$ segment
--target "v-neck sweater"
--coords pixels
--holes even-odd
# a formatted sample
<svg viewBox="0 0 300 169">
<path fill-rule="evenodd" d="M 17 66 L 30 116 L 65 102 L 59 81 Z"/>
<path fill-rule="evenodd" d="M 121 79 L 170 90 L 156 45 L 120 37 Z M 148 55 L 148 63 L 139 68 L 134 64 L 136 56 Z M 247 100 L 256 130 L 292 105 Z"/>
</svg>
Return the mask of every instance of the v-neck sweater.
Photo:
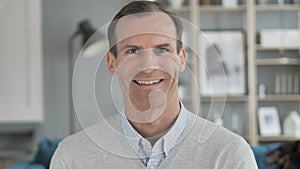
<svg viewBox="0 0 300 169">
<path fill-rule="evenodd" d="M 248 144 L 243 138 L 236 134 L 207 120 L 188 112 L 187 122 L 185 128 L 173 149 L 169 153 L 167 157 L 162 161 L 157 169 L 172 169 L 176 168 L 193 169 L 258 169 L 253 154 Z M 120 115 L 118 114 L 104 120 L 73 135 L 66 137 L 59 145 L 51 161 L 50 169 L 94 169 L 103 168 L 108 169 L 112 168 L 137 169 L 146 169 L 145 165 L 143 164 L 129 144 L 122 130 L 120 119 Z"/>
</svg>

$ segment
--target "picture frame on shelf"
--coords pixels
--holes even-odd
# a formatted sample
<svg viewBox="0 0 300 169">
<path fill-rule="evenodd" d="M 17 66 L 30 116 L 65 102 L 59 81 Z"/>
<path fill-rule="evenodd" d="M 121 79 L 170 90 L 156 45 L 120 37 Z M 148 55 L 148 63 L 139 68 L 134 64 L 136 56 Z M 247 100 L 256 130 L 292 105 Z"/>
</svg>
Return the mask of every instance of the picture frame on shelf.
<svg viewBox="0 0 300 169">
<path fill-rule="evenodd" d="M 245 64 L 245 43 L 244 32 L 241 30 L 203 30 L 203 34 L 199 36 L 200 73 L 201 93 L 204 96 L 219 96 L 230 95 L 234 96 L 245 95 L 246 91 Z"/>
<path fill-rule="evenodd" d="M 266 107 L 260 107 L 258 110 L 258 115 L 260 134 L 262 136 L 277 136 L 281 135 L 281 127 L 277 108 L 273 106 L 268 106 Z"/>
</svg>

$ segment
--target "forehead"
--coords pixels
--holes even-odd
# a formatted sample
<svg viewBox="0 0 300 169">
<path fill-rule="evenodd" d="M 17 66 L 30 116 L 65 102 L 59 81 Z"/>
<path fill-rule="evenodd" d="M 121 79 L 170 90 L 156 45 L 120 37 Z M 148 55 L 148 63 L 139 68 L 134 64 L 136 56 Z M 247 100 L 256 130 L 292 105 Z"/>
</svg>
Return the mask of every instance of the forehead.
<svg viewBox="0 0 300 169">
<path fill-rule="evenodd" d="M 176 48 L 176 39 L 168 37 L 168 36 L 153 34 L 140 34 L 142 35 L 138 35 L 127 38 L 117 43 L 117 47 L 120 51 L 129 47 L 136 46 L 143 48 L 155 48 L 162 45 L 171 47 L 172 48 Z"/>
<path fill-rule="evenodd" d="M 136 14 L 125 16 L 119 19 L 119 20 L 116 26 L 116 33 L 117 41 L 121 41 L 130 37 L 131 37 L 144 34 L 152 34 L 160 35 L 166 37 L 171 37 L 175 39 L 177 38 L 175 25 L 173 21 L 170 16 L 169 17 L 166 13 L 160 12 L 152 12 L 150 13 Z"/>
</svg>

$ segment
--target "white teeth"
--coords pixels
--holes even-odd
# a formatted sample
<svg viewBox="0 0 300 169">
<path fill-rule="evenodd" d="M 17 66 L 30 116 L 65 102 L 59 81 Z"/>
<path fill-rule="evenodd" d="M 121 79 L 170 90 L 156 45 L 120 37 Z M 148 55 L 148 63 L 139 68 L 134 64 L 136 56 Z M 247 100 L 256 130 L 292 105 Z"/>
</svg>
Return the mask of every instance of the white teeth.
<svg viewBox="0 0 300 169">
<path fill-rule="evenodd" d="M 156 84 L 160 82 L 160 80 L 144 81 L 140 81 L 134 80 L 140 85 L 149 85 Z"/>
</svg>

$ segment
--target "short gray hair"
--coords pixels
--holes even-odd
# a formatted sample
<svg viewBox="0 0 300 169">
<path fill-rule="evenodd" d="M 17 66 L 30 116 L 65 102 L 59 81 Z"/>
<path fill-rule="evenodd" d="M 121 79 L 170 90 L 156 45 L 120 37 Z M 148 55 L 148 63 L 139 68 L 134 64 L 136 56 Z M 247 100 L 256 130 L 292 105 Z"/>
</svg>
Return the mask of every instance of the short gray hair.
<svg viewBox="0 0 300 169">
<path fill-rule="evenodd" d="M 144 1 L 133 1 L 122 8 L 114 17 L 109 25 L 108 30 L 108 36 L 110 51 L 116 58 L 117 56 L 117 51 L 116 47 L 117 39 L 115 32 L 116 26 L 118 22 L 119 19 L 125 16 L 141 13 L 148 12 L 161 12 L 165 13 L 171 18 L 174 23 L 176 29 L 177 43 L 177 53 L 180 53 L 179 52 L 182 47 L 182 36 L 183 28 L 181 20 L 174 14 L 169 11 L 163 6 L 160 4 L 156 2 Z"/>
</svg>

